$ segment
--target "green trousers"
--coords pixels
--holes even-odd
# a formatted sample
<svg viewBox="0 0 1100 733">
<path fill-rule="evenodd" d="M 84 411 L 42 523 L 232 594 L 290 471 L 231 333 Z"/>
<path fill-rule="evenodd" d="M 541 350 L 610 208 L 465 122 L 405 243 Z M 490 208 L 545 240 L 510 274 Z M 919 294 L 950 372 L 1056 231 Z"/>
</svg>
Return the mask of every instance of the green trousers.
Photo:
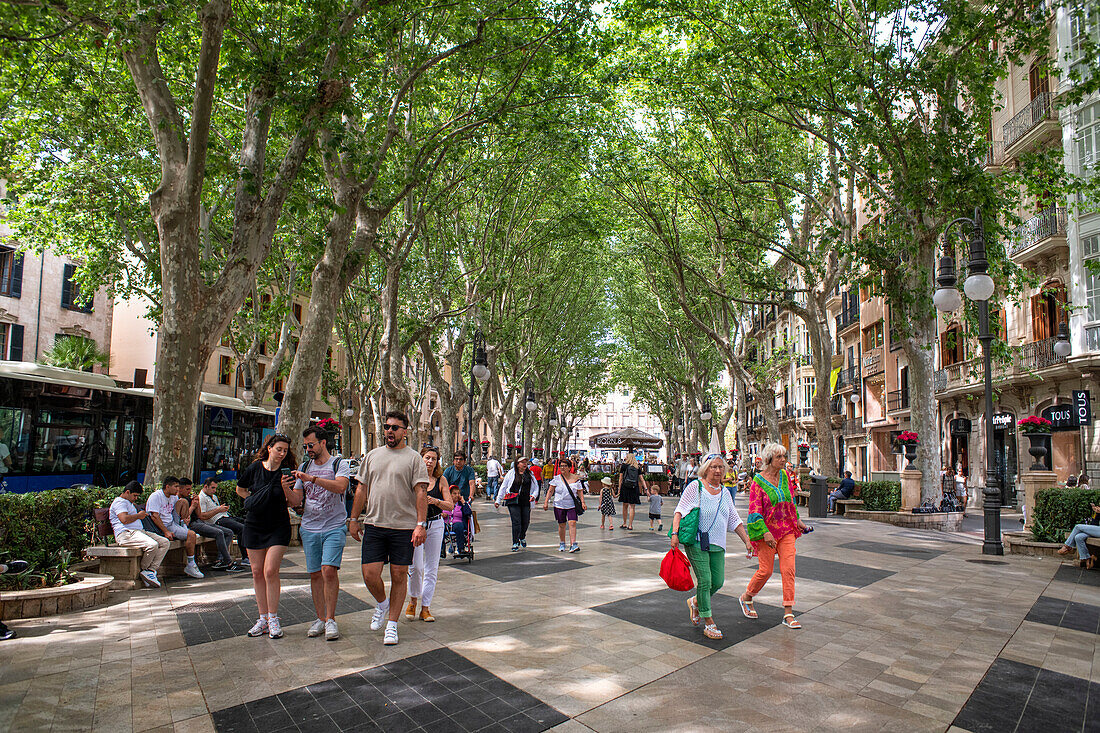
<svg viewBox="0 0 1100 733">
<path fill-rule="evenodd" d="M 701 550 L 697 544 L 685 545 L 686 554 L 696 576 L 697 591 L 696 596 L 699 613 L 704 618 L 711 618 L 711 596 L 720 589 L 724 582 L 724 568 L 725 550 L 715 545 L 708 551 Z"/>
</svg>

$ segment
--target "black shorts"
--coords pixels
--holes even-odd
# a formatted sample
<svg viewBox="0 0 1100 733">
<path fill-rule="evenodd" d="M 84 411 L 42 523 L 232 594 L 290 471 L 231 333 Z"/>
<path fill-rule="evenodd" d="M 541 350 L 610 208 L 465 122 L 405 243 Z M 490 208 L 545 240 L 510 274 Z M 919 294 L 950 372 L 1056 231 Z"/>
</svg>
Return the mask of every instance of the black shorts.
<svg viewBox="0 0 1100 733">
<path fill-rule="evenodd" d="M 367 524 L 363 529 L 362 552 L 362 564 L 383 563 L 400 566 L 411 566 L 413 557 L 412 529 L 396 529 L 380 527 Z"/>
<path fill-rule="evenodd" d="M 663 515 L 659 514 L 649 513 L 649 518 L 652 520 L 661 520 L 662 516 Z"/>
</svg>

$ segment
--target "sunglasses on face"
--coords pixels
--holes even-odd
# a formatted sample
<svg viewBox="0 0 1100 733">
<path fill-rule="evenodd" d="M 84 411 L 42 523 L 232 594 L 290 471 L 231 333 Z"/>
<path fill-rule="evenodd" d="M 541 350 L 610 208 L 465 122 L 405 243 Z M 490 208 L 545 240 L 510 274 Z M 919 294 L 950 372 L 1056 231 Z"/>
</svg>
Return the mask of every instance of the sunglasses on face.
<svg viewBox="0 0 1100 733">
<path fill-rule="evenodd" d="M 383 426 L 385 431 L 393 431 L 404 430 L 406 427 L 399 425 L 387 424 Z"/>
<path fill-rule="evenodd" d="M 307 450 L 309 450 L 313 448 L 313 447 L 317 444 L 313 442 L 309 442 L 307 443 L 303 443 L 303 448 Z"/>
</svg>

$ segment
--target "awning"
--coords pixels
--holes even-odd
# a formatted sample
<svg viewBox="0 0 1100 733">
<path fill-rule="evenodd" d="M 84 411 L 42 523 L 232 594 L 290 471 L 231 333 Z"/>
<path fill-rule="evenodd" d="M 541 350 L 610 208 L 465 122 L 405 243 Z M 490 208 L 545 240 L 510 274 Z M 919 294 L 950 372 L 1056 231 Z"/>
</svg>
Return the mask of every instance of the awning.
<svg viewBox="0 0 1100 733">
<path fill-rule="evenodd" d="M 658 449 L 664 445 L 664 439 L 656 437 L 635 428 L 629 427 L 618 431 L 596 435 L 589 440 L 590 447 L 615 450 Z"/>
</svg>

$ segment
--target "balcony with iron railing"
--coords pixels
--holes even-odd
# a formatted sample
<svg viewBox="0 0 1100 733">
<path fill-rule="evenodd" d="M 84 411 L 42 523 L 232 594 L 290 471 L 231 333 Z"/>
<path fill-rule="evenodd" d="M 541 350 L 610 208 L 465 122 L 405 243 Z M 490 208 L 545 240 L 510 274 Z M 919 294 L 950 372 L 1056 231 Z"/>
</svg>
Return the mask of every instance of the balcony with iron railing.
<svg viewBox="0 0 1100 733">
<path fill-rule="evenodd" d="M 1052 136 L 1060 128 L 1053 104 L 1053 94 L 1048 91 L 1039 94 L 1021 111 L 1003 126 L 1003 135 L 1006 157 L 1012 158 L 1030 149 L 1038 142 Z"/>
<path fill-rule="evenodd" d="M 776 408 L 777 417 L 781 420 L 793 419 L 796 415 L 796 407 L 793 405 L 787 405 L 780 408 Z"/>
<path fill-rule="evenodd" d="M 845 416 L 845 401 L 843 396 L 837 395 L 830 400 L 830 406 L 831 416 Z"/>
<path fill-rule="evenodd" d="M 813 415 L 813 407 L 801 407 L 797 409 L 797 417 L 800 419 L 812 419 Z"/>
<path fill-rule="evenodd" d="M 853 303 L 849 303 L 847 308 L 843 308 L 838 314 L 836 318 L 836 332 L 839 334 L 853 325 L 858 325 L 860 317 L 860 311 L 858 302 Z"/>
<path fill-rule="evenodd" d="M 851 389 L 859 385 L 861 374 L 859 365 L 855 365 L 841 370 L 838 375 L 836 386 L 836 390 Z"/>
<path fill-rule="evenodd" d="M 845 420 L 843 427 L 843 434 L 845 438 L 857 437 L 866 435 L 866 430 L 863 425 L 862 418 L 849 418 Z"/>
<path fill-rule="evenodd" d="M 909 389 L 900 389 L 888 392 L 887 397 L 889 413 L 898 413 L 910 410 L 909 399 Z"/>
<path fill-rule="evenodd" d="M 1007 380 L 1022 380 L 1036 377 L 1035 372 L 1065 364 L 1068 358 L 1059 356 L 1054 351 L 1055 337 L 1011 347 L 1011 354 L 1008 361 L 995 361 L 992 365 L 992 378 L 995 383 Z M 935 390 L 937 394 L 950 391 L 967 392 L 981 390 L 984 380 L 980 356 L 950 365 L 936 372 L 934 378 Z"/>
<path fill-rule="evenodd" d="M 1066 246 L 1066 229 L 1067 213 L 1064 207 L 1050 206 L 1019 226 L 1016 231 L 1015 241 L 1010 245 L 1009 254 L 1014 259 L 1024 261 L 1044 255 L 1054 248 Z"/>
</svg>

